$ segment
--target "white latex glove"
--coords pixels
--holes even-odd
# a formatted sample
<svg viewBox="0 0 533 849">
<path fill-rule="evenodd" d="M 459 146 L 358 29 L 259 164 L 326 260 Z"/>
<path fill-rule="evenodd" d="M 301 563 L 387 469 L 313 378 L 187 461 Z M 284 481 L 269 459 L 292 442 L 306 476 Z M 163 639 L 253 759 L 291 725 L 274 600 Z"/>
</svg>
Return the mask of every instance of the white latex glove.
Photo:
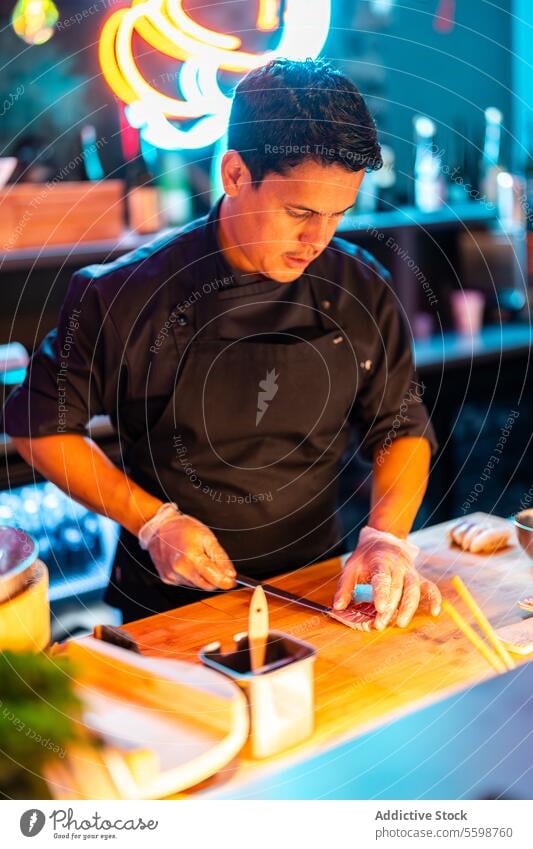
<svg viewBox="0 0 533 849">
<path fill-rule="evenodd" d="M 167 503 L 162 505 L 154 516 L 139 531 L 138 538 L 141 548 L 148 551 L 162 581 L 167 584 L 191 586 L 200 588 L 204 590 L 229 589 L 235 586 L 235 570 L 226 553 L 210 529 L 198 520 L 180 512 L 175 503 Z"/>
<path fill-rule="evenodd" d="M 334 610 L 343 610 L 351 603 L 354 590 L 359 584 L 372 584 L 374 605 L 377 611 L 375 626 L 377 630 L 383 630 L 397 613 L 396 624 L 404 628 L 410 621 L 421 601 L 425 601 L 434 617 L 440 613 L 441 599 L 440 591 L 434 583 L 420 576 L 414 565 L 419 549 L 416 545 L 387 532 L 380 531 L 366 525 L 360 532 L 358 546 L 347 561 L 338 584 L 333 605 Z"/>
</svg>

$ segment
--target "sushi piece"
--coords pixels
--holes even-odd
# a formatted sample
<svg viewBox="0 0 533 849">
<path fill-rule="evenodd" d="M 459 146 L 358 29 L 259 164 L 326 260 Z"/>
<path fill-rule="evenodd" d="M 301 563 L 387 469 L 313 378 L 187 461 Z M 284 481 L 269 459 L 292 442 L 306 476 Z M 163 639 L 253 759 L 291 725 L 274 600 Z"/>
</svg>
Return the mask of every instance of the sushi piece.
<svg viewBox="0 0 533 849">
<path fill-rule="evenodd" d="M 492 553 L 509 545 L 511 540 L 511 529 L 498 524 L 485 521 L 468 521 L 462 520 L 448 530 L 448 535 L 451 541 L 466 551 L 473 553 Z"/>
</svg>

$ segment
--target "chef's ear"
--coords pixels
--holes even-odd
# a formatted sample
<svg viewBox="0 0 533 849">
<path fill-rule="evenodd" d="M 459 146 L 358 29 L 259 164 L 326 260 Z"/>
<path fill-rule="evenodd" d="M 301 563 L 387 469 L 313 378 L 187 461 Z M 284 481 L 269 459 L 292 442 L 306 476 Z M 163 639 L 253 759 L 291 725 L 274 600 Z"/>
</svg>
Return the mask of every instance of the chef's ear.
<svg viewBox="0 0 533 849">
<path fill-rule="evenodd" d="M 221 176 L 224 189 L 227 196 L 234 197 L 238 196 L 244 185 L 250 184 L 251 180 L 250 172 L 240 154 L 234 150 L 227 150 L 223 156 L 221 163 Z"/>
</svg>

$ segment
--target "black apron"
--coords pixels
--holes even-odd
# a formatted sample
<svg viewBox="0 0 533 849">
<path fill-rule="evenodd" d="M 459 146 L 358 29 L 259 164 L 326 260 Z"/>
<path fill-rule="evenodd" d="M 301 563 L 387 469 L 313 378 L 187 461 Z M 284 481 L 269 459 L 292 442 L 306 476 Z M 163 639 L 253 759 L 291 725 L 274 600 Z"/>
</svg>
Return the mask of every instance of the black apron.
<svg viewBox="0 0 533 849">
<path fill-rule="evenodd" d="M 303 339 L 287 332 L 276 334 L 274 329 L 237 340 L 221 340 L 217 333 L 217 316 L 221 303 L 213 291 L 186 310 L 187 323 L 174 322 L 179 361 L 173 393 L 158 419 L 148 433 L 128 448 L 127 457 L 130 476 L 141 486 L 164 501 L 175 501 L 182 511 L 200 520 L 212 530 L 239 572 L 262 579 L 338 554 L 343 550 L 337 513 L 337 499 L 341 460 L 351 434 L 347 417 L 357 392 L 358 359 L 334 309 L 334 285 L 318 278 L 310 281 L 319 323 L 314 338 Z M 147 552 L 142 552 L 135 537 L 122 530 L 106 601 L 123 609 L 125 621 L 191 603 L 209 595 L 201 590 L 163 585 Z"/>
</svg>

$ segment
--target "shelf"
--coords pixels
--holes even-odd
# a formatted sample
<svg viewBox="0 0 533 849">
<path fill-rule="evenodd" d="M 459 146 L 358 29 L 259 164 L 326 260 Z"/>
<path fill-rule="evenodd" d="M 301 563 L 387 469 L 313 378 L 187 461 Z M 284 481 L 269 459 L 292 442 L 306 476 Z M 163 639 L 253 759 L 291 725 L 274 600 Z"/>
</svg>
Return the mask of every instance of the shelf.
<svg viewBox="0 0 533 849">
<path fill-rule="evenodd" d="M 422 374 L 440 370 L 445 366 L 459 367 L 473 362 L 480 363 L 499 358 L 503 359 L 525 353 L 531 348 L 533 341 L 533 329 L 529 323 L 488 326 L 483 328 L 478 336 L 471 338 L 449 331 L 439 334 L 435 334 L 427 340 L 415 340 L 413 347 L 415 363 L 418 373 Z M 90 436 L 100 443 L 115 442 L 116 433 L 108 416 L 96 416 L 89 423 Z M 0 434 L 0 445 L 5 458 L 18 456 L 10 437 L 5 434 Z"/>
<path fill-rule="evenodd" d="M 126 230 L 119 240 L 106 240 L 74 244 L 54 245 L 14 250 L 0 255 L 0 272 L 70 266 L 80 267 L 90 263 L 111 261 L 122 254 L 148 243 L 157 238 L 171 233 L 173 229 L 166 229 L 157 233 L 141 235 Z M 396 230 L 400 228 L 439 229 L 457 229 L 465 225 L 470 226 L 483 225 L 496 220 L 495 213 L 485 204 L 474 202 L 453 206 L 446 206 L 434 213 L 425 213 L 414 207 L 403 207 L 396 210 L 364 214 L 347 215 L 340 224 L 337 233 L 341 235 L 355 232 Z"/>
<path fill-rule="evenodd" d="M 100 444 L 116 440 L 116 432 L 108 415 L 99 415 L 91 418 L 87 425 L 88 431 L 88 436 Z M 0 452 L 5 457 L 12 457 L 19 456 L 13 443 L 10 437 L 4 433 L 0 433 Z M 24 369 L 21 378 L 21 382 L 26 374 Z"/>
<path fill-rule="evenodd" d="M 0 272 L 70 266 L 81 267 L 88 264 L 110 261 L 159 237 L 171 232 L 170 230 L 163 230 L 158 233 L 139 235 L 131 231 L 125 231 L 119 240 L 105 240 L 72 244 L 40 246 L 0 253 Z"/>
<path fill-rule="evenodd" d="M 58 575 L 52 571 L 50 577 L 49 598 L 51 603 L 95 593 L 104 590 L 108 584 L 112 565 L 118 542 L 120 530 L 119 525 L 108 518 L 100 516 L 100 527 L 104 550 L 104 556 L 91 564 L 90 569 L 77 572 L 64 572 Z"/>
<path fill-rule="evenodd" d="M 427 340 L 414 342 L 414 355 L 416 367 L 419 374 L 431 372 L 450 365 L 457 367 L 474 363 L 479 364 L 493 360 L 521 354 L 529 351 L 533 341 L 533 330 L 531 324 L 510 324 L 506 325 L 486 326 L 477 336 L 468 337 L 449 331 L 442 334 L 435 334 Z"/>
<path fill-rule="evenodd" d="M 476 202 L 472 202 L 451 206 L 445 206 L 441 209 L 430 213 L 421 211 L 415 207 L 403 207 L 395 210 L 364 214 L 346 215 L 340 224 L 337 232 L 341 235 L 347 233 L 377 230 L 378 232 L 403 228 L 432 229 L 458 229 L 465 225 L 469 227 L 486 224 L 496 221 L 495 210 L 485 204 Z"/>
<path fill-rule="evenodd" d="M 102 567 L 95 566 L 89 573 L 74 574 L 70 576 L 64 576 L 59 579 L 52 580 L 49 590 L 49 599 L 51 603 L 71 599 L 101 591 L 105 589 L 109 581 L 110 569 Z"/>
</svg>

